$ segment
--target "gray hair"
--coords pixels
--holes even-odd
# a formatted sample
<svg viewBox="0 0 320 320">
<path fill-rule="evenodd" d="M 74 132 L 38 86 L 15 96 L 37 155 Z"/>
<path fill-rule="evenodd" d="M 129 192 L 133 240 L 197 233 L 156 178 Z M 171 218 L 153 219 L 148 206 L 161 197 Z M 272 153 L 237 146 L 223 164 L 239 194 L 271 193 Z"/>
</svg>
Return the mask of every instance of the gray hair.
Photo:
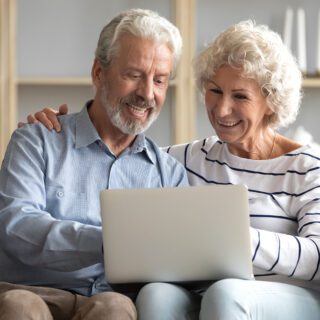
<svg viewBox="0 0 320 320">
<path fill-rule="evenodd" d="M 149 10 L 139 9 L 131 9 L 121 13 L 110 21 L 103 29 L 101 32 L 95 54 L 96 59 L 98 59 L 103 66 L 107 67 L 118 50 L 117 41 L 122 33 L 128 33 L 138 37 L 150 39 L 160 43 L 166 43 L 171 51 L 172 50 L 174 57 L 174 71 L 176 67 L 182 51 L 182 39 L 179 30 L 170 22 L 166 18 L 162 17 L 155 12 Z"/>
<path fill-rule="evenodd" d="M 239 67 L 243 70 L 243 75 L 256 81 L 259 85 L 263 94 L 266 98 L 269 106 L 274 112 L 270 117 L 269 122 L 270 126 L 274 128 L 285 127 L 295 121 L 301 102 L 302 95 L 301 92 L 302 76 L 294 57 L 282 41 L 280 36 L 276 33 L 272 31 L 265 25 L 256 25 L 253 21 L 249 20 L 234 25 L 228 28 L 223 32 L 196 57 L 194 65 L 197 83 L 200 90 L 204 94 L 206 81 L 214 75 L 218 68 L 224 65 L 229 65 L 233 67 Z"/>
</svg>

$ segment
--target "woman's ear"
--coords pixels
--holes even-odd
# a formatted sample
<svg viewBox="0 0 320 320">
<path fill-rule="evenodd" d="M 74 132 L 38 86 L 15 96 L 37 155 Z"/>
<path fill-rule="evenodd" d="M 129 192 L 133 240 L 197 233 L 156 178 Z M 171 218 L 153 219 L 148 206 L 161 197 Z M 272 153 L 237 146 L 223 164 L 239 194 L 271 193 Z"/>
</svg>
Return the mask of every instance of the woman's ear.
<svg viewBox="0 0 320 320">
<path fill-rule="evenodd" d="M 266 101 L 266 109 L 265 114 L 266 116 L 270 116 L 274 114 L 276 112 L 273 110 L 273 106 L 272 108 Z"/>
<path fill-rule="evenodd" d="M 269 106 L 268 109 L 266 111 L 265 115 L 272 116 L 270 115 L 274 114 L 274 112 Z"/>
</svg>

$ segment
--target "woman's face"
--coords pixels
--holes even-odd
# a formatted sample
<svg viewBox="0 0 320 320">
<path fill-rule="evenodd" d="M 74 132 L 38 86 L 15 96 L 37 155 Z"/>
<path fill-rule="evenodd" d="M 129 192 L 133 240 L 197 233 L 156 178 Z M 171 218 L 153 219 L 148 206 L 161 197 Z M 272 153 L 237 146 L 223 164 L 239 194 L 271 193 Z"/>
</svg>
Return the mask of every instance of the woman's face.
<svg viewBox="0 0 320 320">
<path fill-rule="evenodd" d="M 273 113 L 267 104 L 266 98 L 262 94 L 258 83 L 254 80 L 242 77 L 240 68 L 238 69 L 227 66 L 222 66 L 217 71 L 215 75 L 207 81 L 205 93 L 205 102 L 209 119 L 219 138 L 230 145 L 247 148 L 255 144 L 256 140 L 263 136 L 268 127 L 268 123 L 267 119 L 269 115 Z"/>
</svg>

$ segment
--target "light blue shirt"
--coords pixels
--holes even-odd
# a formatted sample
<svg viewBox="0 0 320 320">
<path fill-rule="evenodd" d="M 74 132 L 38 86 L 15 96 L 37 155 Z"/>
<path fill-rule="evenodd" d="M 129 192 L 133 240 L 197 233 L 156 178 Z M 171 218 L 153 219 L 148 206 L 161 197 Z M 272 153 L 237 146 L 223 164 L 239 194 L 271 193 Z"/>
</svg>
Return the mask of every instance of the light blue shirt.
<svg viewBox="0 0 320 320">
<path fill-rule="evenodd" d="M 100 138 L 89 117 L 86 105 L 80 113 L 61 116 L 60 121 L 63 129 L 61 133 L 49 131 L 41 124 L 27 125 L 15 131 L 8 146 L 0 174 L 0 280 L 15 283 L 56 287 L 75 291 L 85 295 L 90 295 L 110 289 L 105 280 L 103 262 L 99 194 L 103 189 L 178 186 L 188 185 L 185 169 L 179 162 L 161 150 L 149 139 L 142 134 L 137 136 L 133 144 L 118 157 L 114 156 L 107 146 Z"/>
</svg>

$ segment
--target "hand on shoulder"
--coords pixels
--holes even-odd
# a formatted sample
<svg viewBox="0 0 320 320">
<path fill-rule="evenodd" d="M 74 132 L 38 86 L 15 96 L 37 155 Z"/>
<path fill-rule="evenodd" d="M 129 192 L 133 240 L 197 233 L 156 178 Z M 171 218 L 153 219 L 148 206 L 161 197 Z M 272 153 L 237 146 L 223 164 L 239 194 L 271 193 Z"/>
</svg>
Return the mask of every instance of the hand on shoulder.
<svg viewBox="0 0 320 320">
<path fill-rule="evenodd" d="M 27 123 L 30 124 L 34 124 L 39 122 L 43 124 L 48 130 L 52 130 L 53 129 L 58 132 L 62 131 L 61 130 L 61 126 L 58 117 L 59 115 L 63 115 L 68 113 L 68 106 L 67 104 L 63 104 L 59 107 L 58 111 L 49 107 L 45 107 L 40 111 L 36 112 L 34 115 L 30 114 L 28 115 L 27 119 Z M 20 128 L 26 123 L 22 122 L 19 122 L 18 124 L 18 128 Z"/>
</svg>

